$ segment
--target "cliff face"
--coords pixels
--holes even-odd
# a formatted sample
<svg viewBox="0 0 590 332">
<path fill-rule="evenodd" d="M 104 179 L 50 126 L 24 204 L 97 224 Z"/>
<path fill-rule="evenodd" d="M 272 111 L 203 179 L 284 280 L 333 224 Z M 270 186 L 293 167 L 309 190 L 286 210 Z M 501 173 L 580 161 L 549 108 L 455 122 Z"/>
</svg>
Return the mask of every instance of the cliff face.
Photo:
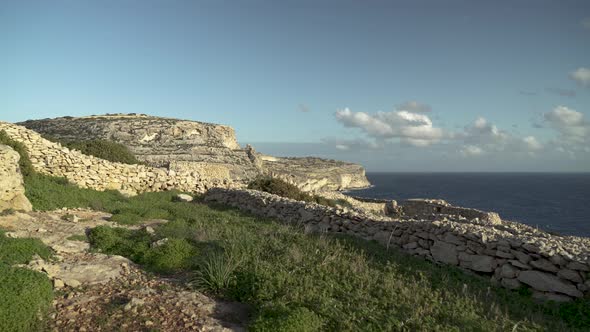
<svg viewBox="0 0 590 332">
<path fill-rule="evenodd" d="M 214 174 L 216 178 L 244 184 L 257 176 L 264 174 L 282 178 L 307 191 L 316 190 L 333 190 L 365 187 L 369 185 L 363 169 L 360 165 L 317 158 L 279 158 L 263 156 L 250 147 L 242 149 L 237 142 L 233 128 L 222 125 L 142 115 L 130 115 L 116 114 L 112 115 L 81 117 L 65 117 L 52 119 L 30 120 L 18 124 L 37 132 L 64 140 L 77 140 L 100 139 L 115 141 L 128 147 L 136 157 L 151 166 L 164 167 L 177 172 L 197 172 L 201 174 Z"/>
</svg>

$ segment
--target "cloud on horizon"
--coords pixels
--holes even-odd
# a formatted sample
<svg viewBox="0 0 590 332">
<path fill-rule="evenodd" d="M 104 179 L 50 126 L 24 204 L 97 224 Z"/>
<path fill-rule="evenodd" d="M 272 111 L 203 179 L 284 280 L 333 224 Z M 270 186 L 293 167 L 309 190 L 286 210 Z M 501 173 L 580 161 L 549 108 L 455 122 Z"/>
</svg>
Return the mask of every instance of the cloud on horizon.
<svg viewBox="0 0 590 332">
<path fill-rule="evenodd" d="M 427 115 L 404 110 L 388 112 L 378 112 L 374 114 L 370 114 L 363 112 L 354 112 L 347 108 L 335 112 L 336 120 L 348 128 L 357 128 L 373 139 L 387 141 L 387 140 L 398 139 L 402 143 L 414 146 L 427 146 L 438 142 L 445 137 L 444 131 L 440 128 L 434 127 L 432 121 Z"/>
<path fill-rule="evenodd" d="M 583 67 L 581 67 L 570 73 L 570 78 L 578 83 L 579 85 L 584 86 L 590 86 L 590 69 Z"/>
<path fill-rule="evenodd" d="M 580 112 L 571 109 L 565 106 L 558 106 L 551 111 L 544 114 L 544 119 L 548 126 L 558 132 L 560 136 L 558 139 L 566 145 L 577 144 L 583 144 L 590 143 L 590 124 L 584 118 L 584 114 Z"/>
</svg>

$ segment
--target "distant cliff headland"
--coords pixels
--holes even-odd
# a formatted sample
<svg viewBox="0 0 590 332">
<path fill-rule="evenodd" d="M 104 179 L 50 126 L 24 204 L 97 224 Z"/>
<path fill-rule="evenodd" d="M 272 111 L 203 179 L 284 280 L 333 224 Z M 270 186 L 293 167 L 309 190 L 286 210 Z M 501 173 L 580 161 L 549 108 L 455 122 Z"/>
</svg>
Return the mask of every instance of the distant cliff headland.
<svg viewBox="0 0 590 332">
<path fill-rule="evenodd" d="M 242 187 L 254 178 L 264 175 L 280 178 L 299 187 L 305 191 L 332 190 L 340 190 L 367 187 L 369 184 L 362 166 L 346 162 L 316 158 L 283 158 L 264 155 L 255 151 L 251 146 L 240 147 L 236 139 L 234 129 L 228 126 L 200 122 L 131 114 L 114 114 L 108 115 L 81 117 L 63 117 L 52 119 L 30 120 L 18 124 L 41 134 L 51 136 L 63 141 L 75 141 L 95 139 L 109 140 L 123 144 L 139 159 L 151 167 L 167 169 L 168 174 L 198 174 L 203 181 L 216 185 L 222 184 L 227 187 Z M 201 191 L 210 186 L 203 182 L 200 187 L 192 189 L 185 186 L 182 190 Z M 37 139 L 36 144 L 43 145 L 42 141 Z M 39 150 L 46 150 L 46 146 Z"/>
</svg>

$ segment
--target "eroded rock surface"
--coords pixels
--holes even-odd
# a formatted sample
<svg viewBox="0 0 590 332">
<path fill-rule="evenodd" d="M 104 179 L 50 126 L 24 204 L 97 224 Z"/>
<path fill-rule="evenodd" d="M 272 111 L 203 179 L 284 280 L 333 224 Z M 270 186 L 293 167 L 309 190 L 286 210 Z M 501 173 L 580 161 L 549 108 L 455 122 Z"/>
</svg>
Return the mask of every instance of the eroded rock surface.
<svg viewBox="0 0 590 332">
<path fill-rule="evenodd" d="M 25 192 L 23 180 L 18 164 L 20 157 L 18 153 L 8 146 L 0 144 L 0 211 L 9 210 L 7 209 L 26 211 L 32 211 L 32 206 L 24 194 Z"/>
</svg>

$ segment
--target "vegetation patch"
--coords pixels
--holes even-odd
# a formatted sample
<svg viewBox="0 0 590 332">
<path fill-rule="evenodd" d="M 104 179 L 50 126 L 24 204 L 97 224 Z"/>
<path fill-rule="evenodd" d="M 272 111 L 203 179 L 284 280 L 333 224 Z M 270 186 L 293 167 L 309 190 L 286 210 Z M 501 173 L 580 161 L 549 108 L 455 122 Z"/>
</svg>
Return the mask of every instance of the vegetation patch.
<svg viewBox="0 0 590 332">
<path fill-rule="evenodd" d="M 70 149 L 74 149 L 79 151 L 86 155 L 90 155 L 113 162 L 118 162 L 128 164 L 144 164 L 135 157 L 135 156 L 125 145 L 115 142 L 107 140 L 92 140 L 74 141 L 62 140 L 49 135 L 43 135 L 44 138 L 53 142 L 58 143 Z"/>
<path fill-rule="evenodd" d="M 316 195 L 311 195 L 302 191 L 296 186 L 280 179 L 269 177 L 261 177 L 251 181 L 248 185 L 248 189 L 263 191 L 283 197 L 301 201 L 310 202 L 332 207 L 342 206 L 350 207 L 350 204 L 344 200 L 335 200 L 329 199 Z"/>
<path fill-rule="evenodd" d="M 44 317 L 50 307 L 53 296 L 51 282 L 44 274 L 23 268 L 14 267 L 13 264 L 27 264 L 35 254 L 47 260 L 51 255 L 51 251 L 37 239 L 17 239 L 7 238 L 4 232 L 0 230 L 0 331 L 34 331 L 42 329 L 42 323 L 39 318 Z"/>
</svg>

